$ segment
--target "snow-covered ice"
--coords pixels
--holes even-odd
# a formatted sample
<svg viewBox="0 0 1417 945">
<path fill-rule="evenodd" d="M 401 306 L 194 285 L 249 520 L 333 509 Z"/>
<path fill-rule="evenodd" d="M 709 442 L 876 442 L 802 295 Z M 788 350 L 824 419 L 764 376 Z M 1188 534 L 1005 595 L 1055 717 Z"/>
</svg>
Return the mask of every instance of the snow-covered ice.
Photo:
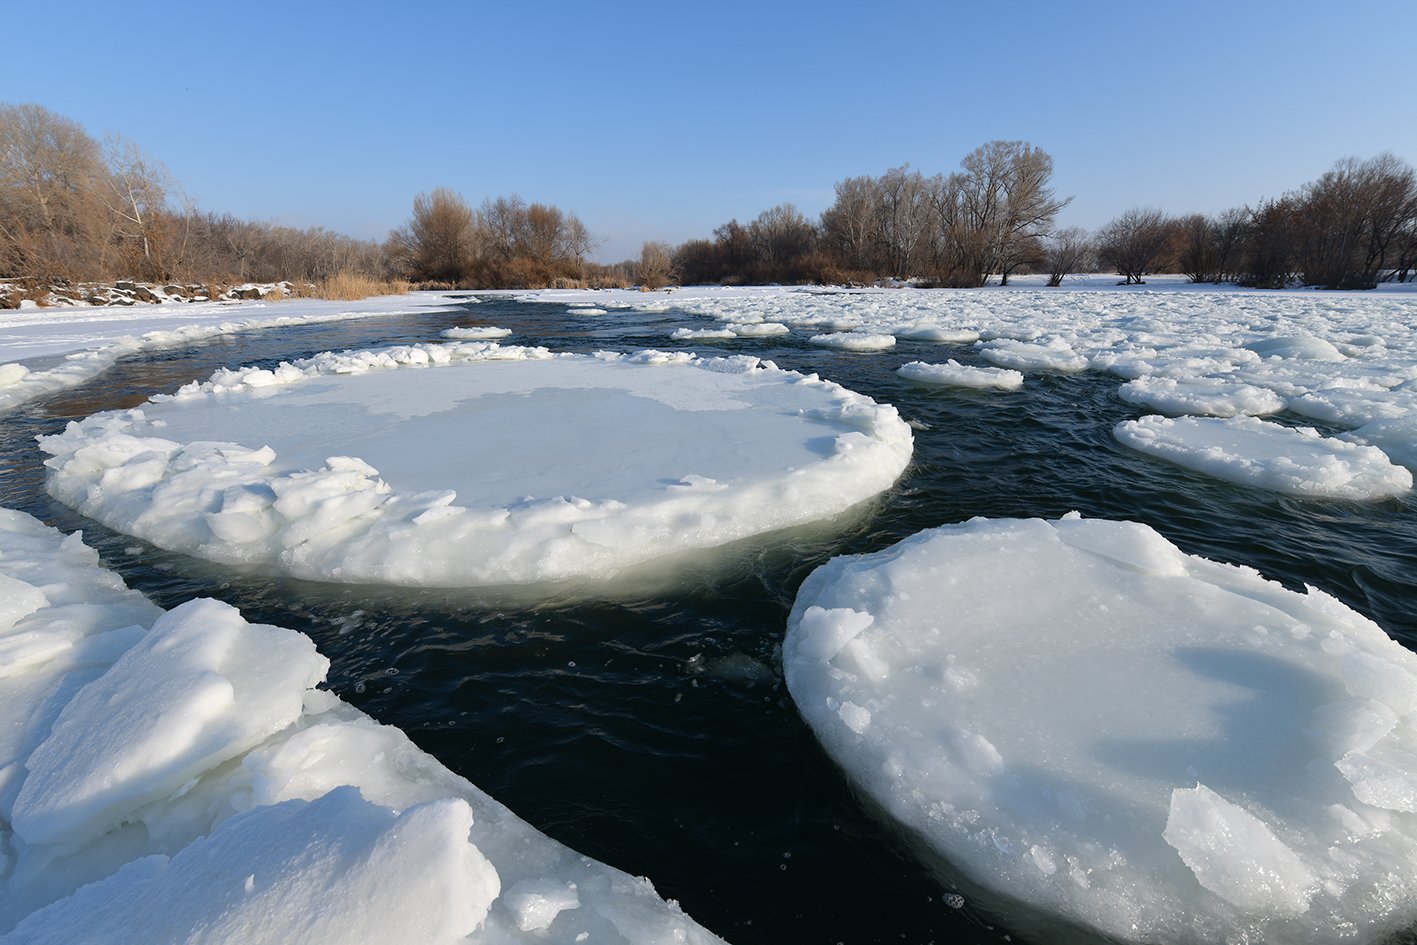
<svg viewBox="0 0 1417 945">
<path fill-rule="evenodd" d="M 444 330 L 440 333 L 442 337 L 457 340 L 495 340 L 509 336 L 514 333 L 509 329 L 493 326 L 470 326 L 468 327 L 456 327 Z"/>
<path fill-rule="evenodd" d="M 1417 920 L 1417 660 L 1365 618 L 1320 591 L 1292 592 L 1248 569 L 1188 556 L 1144 525 L 1067 517 L 1059 521 L 981 519 L 924 532 L 874 555 L 837 558 L 813 572 L 797 594 L 784 647 L 785 677 L 798 707 L 827 749 L 864 791 L 926 845 L 947 877 L 1034 904 L 1074 924 L 1135 942 L 1375 942 Z"/>
<path fill-rule="evenodd" d="M 983 389 L 1016 390 L 1023 386 L 1024 375 L 1017 371 L 1001 368 L 978 367 L 963 365 L 950 358 L 945 364 L 934 364 L 917 361 L 907 363 L 898 369 L 897 373 L 901 376 L 920 383 L 964 388 Z"/>
<path fill-rule="evenodd" d="M 850 351 L 867 352 L 884 350 L 894 347 L 896 343 L 895 337 L 889 334 L 853 331 L 840 331 L 814 335 L 809 338 L 809 342 L 814 345 Z"/>
<path fill-rule="evenodd" d="M 1119 423 L 1113 431 L 1118 441 L 1134 449 L 1221 479 L 1304 497 L 1373 500 L 1409 493 L 1413 484 L 1412 472 L 1392 462 L 1380 448 L 1320 435 L 1314 428 L 1289 428 L 1251 416 L 1226 419 L 1186 417 L 1172 419 L 1153 415 Z"/>
<path fill-rule="evenodd" d="M 221 335 L 250 330 L 425 311 L 449 307 L 443 294 L 424 293 L 410 296 L 380 297 L 351 302 L 306 299 L 271 302 L 171 303 L 125 307 L 39 308 L 0 312 L 0 374 L 0 410 L 6 410 L 31 399 L 86 382 L 112 366 L 121 357 L 144 350 L 188 344 Z"/>
<path fill-rule="evenodd" d="M 101 567 L 93 550 L 21 513 L 0 509 L 0 652 L 21 641 L 31 657 L 0 672 L 0 939 L 6 945 L 142 942 L 268 945 L 403 941 L 442 945 L 466 940 L 512 943 L 594 941 L 637 945 L 672 941 L 708 945 L 719 940 L 656 895 L 650 884 L 575 853 L 543 835 L 413 745 L 402 732 L 376 723 L 317 686 L 327 665 L 308 639 L 295 631 L 247 623 L 233 607 L 211 600 L 194 600 L 164 613 Z"/>
<path fill-rule="evenodd" d="M 1179 378 L 1146 377 L 1129 381 L 1120 387 L 1118 393 L 1126 401 L 1169 414 L 1184 414 L 1220 417 L 1258 416 L 1276 413 L 1286 408 L 1285 401 L 1271 390 L 1220 377 Z"/>
<path fill-rule="evenodd" d="M 1066 340 L 1052 339 L 1046 342 L 1039 342 L 998 339 L 983 344 L 979 350 L 981 356 L 999 366 L 1024 371 L 1037 371 L 1044 370 L 1073 373 L 1085 370 L 1089 367 L 1088 359 L 1078 354 Z"/>
<path fill-rule="evenodd" d="M 819 378 L 781 370 L 756 358 L 701 359 L 686 353 L 553 355 L 544 350 L 470 342 L 319 356 L 297 365 L 226 371 L 134 410 L 97 415 L 45 439 L 51 494 L 93 518 L 158 545 L 225 563 L 253 564 L 310 579 L 443 586 L 487 586 L 615 577 L 633 566 L 836 515 L 888 488 L 910 461 L 911 432 L 895 411 Z"/>
</svg>

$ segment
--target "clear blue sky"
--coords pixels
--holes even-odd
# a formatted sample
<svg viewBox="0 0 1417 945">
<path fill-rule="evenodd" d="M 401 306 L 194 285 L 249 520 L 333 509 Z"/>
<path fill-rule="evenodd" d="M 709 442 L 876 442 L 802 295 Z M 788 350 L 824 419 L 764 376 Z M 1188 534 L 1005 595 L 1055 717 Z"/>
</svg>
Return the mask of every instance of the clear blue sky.
<svg viewBox="0 0 1417 945">
<path fill-rule="evenodd" d="M 1057 191 L 1075 198 L 1060 222 L 1095 228 L 1132 205 L 1210 212 L 1284 192 L 1318 176 L 1340 157 L 1389 151 L 1417 164 L 1417 112 L 1413 103 L 1414 9 L 1411 0 L 1196 0 L 1192 2 L 837 3 L 441 2 L 155 2 L 10 2 L 0 15 L 10 48 L 0 74 L 0 102 L 34 102 L 80 122 L 96 137 L 118 131 L 164 161 L 204 209 L 379 238 L 407 218 L 415 194 L 447 185 L 475 204 L 490 196 L 516 194 L 573 210 L 602 241 L 599 259 L 635 256 L 643 239 L 681 241 L 788 200 L 813 217 L 830 203 L 835 181 L 908 163 L 928 174 L 952 170 L 967 152 L 991 139 L 1024 139 L 1053 155 Z"/>
</svg>

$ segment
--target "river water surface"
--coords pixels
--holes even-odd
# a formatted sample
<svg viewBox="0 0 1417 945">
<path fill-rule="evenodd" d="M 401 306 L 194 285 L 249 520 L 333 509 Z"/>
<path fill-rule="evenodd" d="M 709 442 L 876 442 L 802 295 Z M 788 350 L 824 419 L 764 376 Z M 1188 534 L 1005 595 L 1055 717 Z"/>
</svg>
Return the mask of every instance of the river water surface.
<svg viewBox="0 0 1417 945">
<path fill-rule="evenodd" d="M 811 570 L 835 554 L 875 551 L 926 528 L 979 516 L 1057 517 L 1069 512 L 1146 522 L 1188 552 L 1252 567 L 1292 587 L 1312 583 L 1372 618 L 1406 646 L 1417 649 L 1417 515 L 1410 499 L 1368 504 L 1293 499 L 1230 484 L 1139 456 L 1114 443 L 1112 425 L 1146 412 L 1117 398 L 1118 379 L 1098 374 L 1030 374 L 1021 392 L 983 394 L 911 385 L 893 372 L 908 360 L 980 362 L 969 347 L 904 341 L 885 353 L 860 354 L 810 347 L 794 336 L 683 345 L 667 340 L 675 327 L 702 327 L 702 320 L 670 311 L 586 316 L 558 305 L 489 297 L 475 306 L 450 298 L 447 311 L 251 332 L 129 358 L 93 381 L 0 416 L 0 502 L 84 537 L 125 580 L 168 609 L 194 596 L 215 596 L 239 607 L 248 619 L 305 631 L 332 661 L 329 688 L 380 721 L 403 728 L 421 746 L 543 831 L 589 856 L 652 879 L 659 893 L 736 945 L 996 942 L 1020 938 L 1018 907 L 972 894 L 963 906 L 900 837 L 860 801 L 799 718 L 782 682 L 778 650 L 796 588 Z M 671 588 L 603 601 L 493 599 L 469 593 L 331 586 L 236 572 L 163 551 L 88 521 L 46 496 L 37 437 L 98 410 L 132 406 L 224 367 L 278 363 L 322 351 L 436 340 L 445 327 L 499 325 L 516 332 L 506 343 L 541 344 L 557 351 L 675 349 L 760 355 L 785 368 L 816 373 L 897 408 L 916 428 L 915 461 L 890 493 L 842 521 L 739 547 Z"/>
</svg>

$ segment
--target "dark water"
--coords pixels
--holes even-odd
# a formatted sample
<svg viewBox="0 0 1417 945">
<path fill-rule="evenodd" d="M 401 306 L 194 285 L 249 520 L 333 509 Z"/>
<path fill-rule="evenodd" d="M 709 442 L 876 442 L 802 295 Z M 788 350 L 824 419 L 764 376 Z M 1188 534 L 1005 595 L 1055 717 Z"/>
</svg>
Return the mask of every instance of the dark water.
<svg viewBox="0 0 1417 945">
<path fill-rule="evenodd" d="M 896 407 L 917 426 L 915 462 L 892 491 L 860 513 L 834 524 L 736 548 L 726 560 L 669 590 L 605 601 L 556 599 L 531 605 L 448 591 L 401 591 L 323 585 L 237 573 L 157 549 L 89 522 L 47 497 L 35 437 L 97 410 L 132 405 L 221 367 L 293 359 L 326 350 L 431 340 L 452 324 L 496 324 L 518 332 L 510 341 L 575 351 L 686 347 L 666 340 L 675 326 L 703 324 L 676 313 L 578 316 L 562 308 L 499 299 L 450 311 L 256 332 L 129 359 L 94 381 L 0 417 L 0 505 L 24 510 L 64 530 L 82 529 L 110 567 L 166 608 L 201 594 L 227 599 L 250 618 L 306 631 L 333 661 L 329 687 L 377 719 L 404 728 L 417 743 L 554 838 L 633 874 L 645 875 L 703 924 L 738 945 L 993 942 L 1020 938 L 1015 907 L 977 895 L 959 909 L 902 840 L 862 805 L 800 721 L 781 681 L 778 648 L 796 588 L 813 568 L 835 554 L 875 551 L 920 530 L 973 517 L 1084 515 L 1145 521 L 1189 552 L 1251 566 L 1291 586 L 1313 583 L 1377 621 L 1407 646 L 1417 648 L 1417 520 L 1410 500 L 1370 504 L 1296 500 L 1228 484 L 1135 455 L 1113 442 L 1111 426 L 1142 411 L 1116 398 L 1117 380 L 1101 375 L 1030 375 L 1022 392 L 977 394 L 913 386 L 894 375 L 908 360 L 977 362 L 970 348 L 907 342 L 884 354 L 856 354 L 809 347 L 789 338 L 695 344 L 693 350 L 756 354 L 795 370 L 812 371 Z"/>
</svg>

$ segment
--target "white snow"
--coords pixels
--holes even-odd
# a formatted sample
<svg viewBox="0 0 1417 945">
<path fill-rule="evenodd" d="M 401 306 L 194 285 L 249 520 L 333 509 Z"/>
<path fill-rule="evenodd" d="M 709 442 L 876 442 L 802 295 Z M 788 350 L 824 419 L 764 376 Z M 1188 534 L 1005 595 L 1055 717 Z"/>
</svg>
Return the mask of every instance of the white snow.
<svg viewBox="0 0 1417 945">
<path fill-rule="evenodd" d="M 209 600 L 192 601 L 164 614 L 101 568 L 92 550 L 20 513 L 0 509 L 0 578 L 7 600 L 22 600 L 0 619 L 0 639 L 54 639 L 48 655 L 0 676 L 0 850 L 0 943 L 326 943 L 491 941 L 511 943 L 586 940 L 616 943 L 718 942 L 647 884 L 560 846 L 415 747 L 400 731 L 376 723 L 317 687 L 327 664 L 296 631 L 249 624 L 230 606 Z"/>
<path fill-rule="evenodd" d="M 806 721 L 859 787 L 949 864 L 946 874 L 1037 905 L 1063 920 L 1134 942 L 1377 942 L 1417 917 L 1417 659 L 1369 621 L 1316 589 L 1294 593 L 1250 570 L 1187 556 L 1145 525 L 1067 517 L 1059 521 L 978 519 L 921 533 L 877 554 L 833 559 L 806 579 L 793 609 L 783 653 L 787 684 Z M 1060 932 L 1053 920 L 1034 931 L 1044 941 Z"/>
<path fill-rule="evenodd" d="M 444 330 L 439 334 L 443 337 L 458 340 L 493 340 L 510 336 L 513 332 L 509 329 L 493 326 L 470 326 L 468 327 L 456 327 Z"/>
<path fill-rule="evenodd" d="M 1132 448 L 1221 479 L 1299 496 L 1373 500 L 1404 494 L 1412 490 L 1412 472 L 1393 464 L 1386 454 L 1376 447 L 1323 436 L 1311 428 L 1289 428 L 1253 417 L 1224 419 L 1185 417 L 1173 419 L 1153 415 L 1118 424 L 1113 431 L 1118 441 Z"/>
<path fill-rule="evenodd" d="M 884 350 L 894 347 L 896 343 L 895 337 L 889 334 L 852 331 L 840 331 L 810 336 L 809 342 L 815 345 L 849 351 L 867 352 Z"/>
<path fill-rule="evenodd" d="M 1003 367 L 1026 371 L 1039 371 L 1048 370 L 1066 373 L 1074 373 L 1088 369 L 1088 360 L 1076 352 L 1064 339 L 1054 339 L 1041 343 L 1000 339 L 984 343 L 978 353 L 987 360 Z"/>
<path fill-rule="evenodd" d="M 1286 407 L 1285 401 L 1271 390 L 1220 377 L 1178 378 L 1159 377 L 1144 377 L 1124 383 L 1117 392 L 1126 401 L 1169 414 L 1188 414 L 1221 417 L 1231 417 L 1244 415 L 1257 416 L 1277 413 Z"/>
<path fill-rule="evenodd" d="M 910 461 L 911 431 L 893 410 L 824 380 L 784 371 L 755 358 L 700 359 L 688 353 L 641 352 L 635 355 L 553 356 L 544 350 L 462 342 L 317 357 L 298 365 L 227 371 L 135 410 L 97 415 L 45 439 L 52 494 L 95 519 L 164 547 L 228 563 L 245 563 L 319 580 L 450 586 L 511 585 L 582 578 L 603 580 L 674 553 L 706 549 L 769 531 L 830 518 L 889 487 Z"/>
<path fill-rule="evenodd" d="M 917 361 L 908 363 L 899 368 L 897 372 L 900 376 L 921 383 L 964 388 L 983 389 L 1016 390 L 1023 386 L 1024 375 L 1017 371 L 999 368 L 976 367 L 963 365 L 950 358 L 944 365 Z"/>
<path fill-rule="evenodd" d="M 169 303 L 137 306 L 29 308 L 19 311 L 0 311 L 0 362 L 0 388 L 0 410 L 7 410 L 27 400 L 88 381 L 113 365 L 119 358 L 143 350 L 187 344 L 220 335 L 263 328 L 282 327 L 355 318 L 419 312 L 449 307 L 444 293 L 421 293 L 408 296 L 381 297 L 352 302 L 305 299 L 264 302 Z"/>
</svg>

